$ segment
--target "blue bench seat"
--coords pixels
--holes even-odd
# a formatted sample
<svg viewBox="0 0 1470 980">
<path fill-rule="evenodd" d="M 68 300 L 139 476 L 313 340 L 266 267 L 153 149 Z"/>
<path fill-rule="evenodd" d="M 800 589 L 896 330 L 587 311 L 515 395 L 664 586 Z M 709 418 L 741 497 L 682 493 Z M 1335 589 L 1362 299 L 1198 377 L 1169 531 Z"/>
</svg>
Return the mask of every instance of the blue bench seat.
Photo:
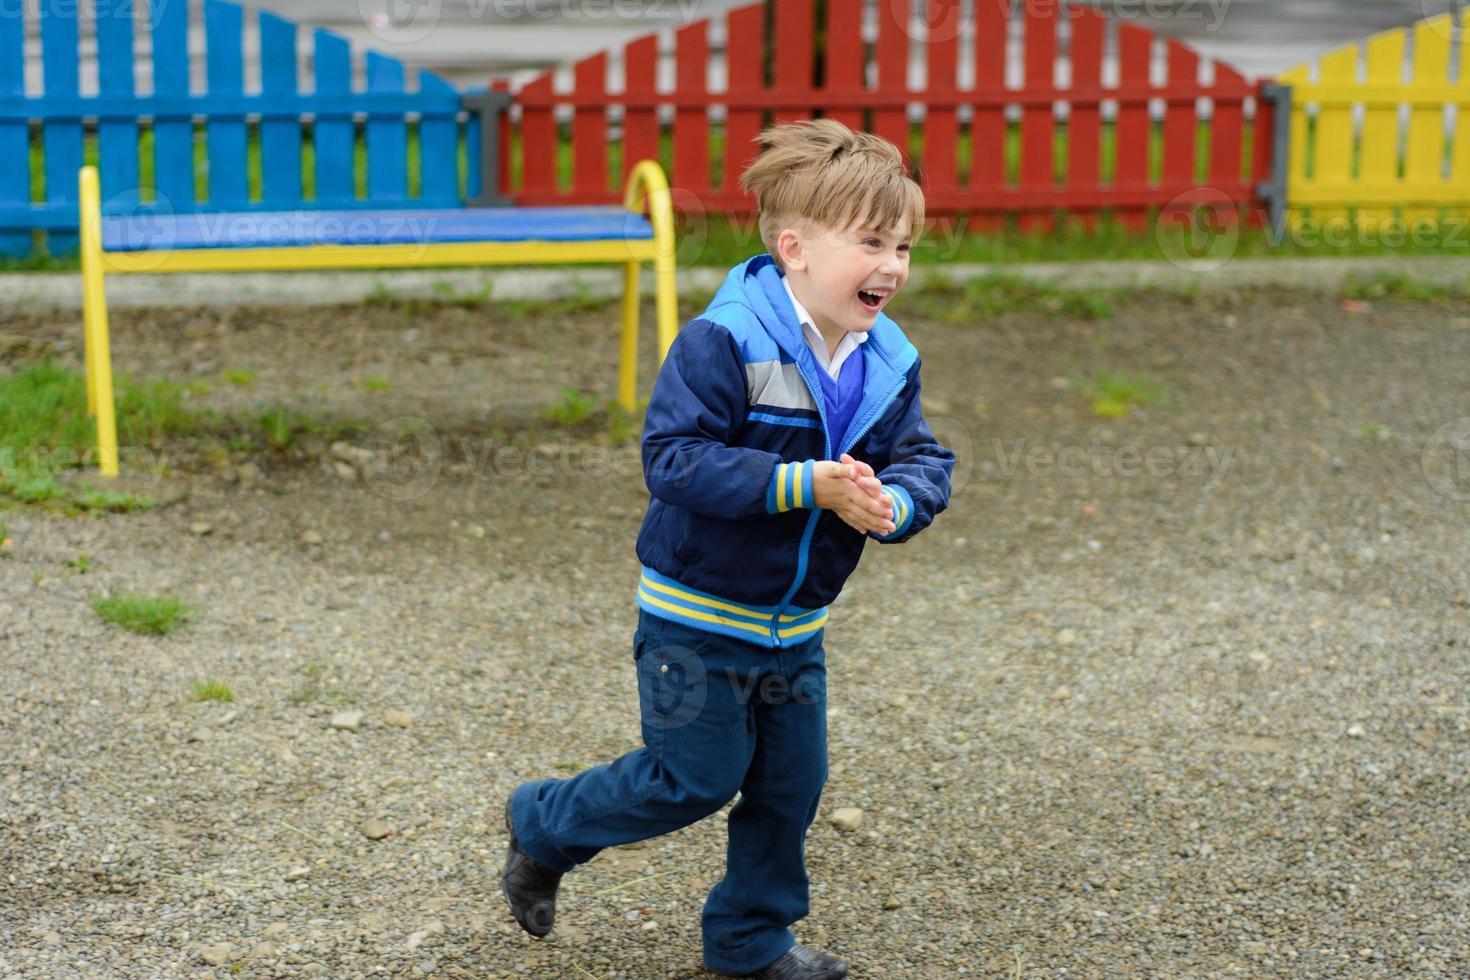
<svg viewBox="0 0 1470 980">
<path fill-rule="evenodd" d="M 612 206 L 494 208 L 310 210 L 266 212 L 237 211 L 161 215 L 144 212 L 101 216 L 102 249 L 106 252 L 135 252 L 175 249 L 304 247 L 320 245 L 415 245 L 484 242 L 567 242 L 653 240 L 655 231 L 647 215 Z"/>
</svg>

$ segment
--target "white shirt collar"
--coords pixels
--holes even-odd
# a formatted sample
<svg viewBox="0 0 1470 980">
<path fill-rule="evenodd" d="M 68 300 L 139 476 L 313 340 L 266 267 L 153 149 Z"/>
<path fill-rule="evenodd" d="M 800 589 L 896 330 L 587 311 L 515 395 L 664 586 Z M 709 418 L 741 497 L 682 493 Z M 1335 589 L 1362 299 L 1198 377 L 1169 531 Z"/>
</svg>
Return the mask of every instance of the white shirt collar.
<svg viewBox="0 0 1470 980">
<path fill-rule="evenodd" d="M 835 352 L 829 358 L 827 344 L 806 309 L 795 296 L 787 277 L 783 275 L 782 280 L 797 317 L 803 328 L 803 336 L 823 370 L 835 381 L 839 376 L 841 367 L 847 358 L 869 339 L 866 332 L 848 331 L 839 343 Z"/>
</svg>

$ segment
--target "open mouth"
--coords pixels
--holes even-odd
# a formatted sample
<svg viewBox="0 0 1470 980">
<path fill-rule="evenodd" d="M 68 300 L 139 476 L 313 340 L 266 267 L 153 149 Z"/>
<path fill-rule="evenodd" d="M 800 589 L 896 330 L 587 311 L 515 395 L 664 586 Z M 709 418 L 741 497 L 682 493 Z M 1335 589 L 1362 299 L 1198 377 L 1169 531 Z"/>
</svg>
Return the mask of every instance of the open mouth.
<svg viewBox="0 0 1470 980">
<path fill-rule="evenodd" d="M 869 312 L 877 312 L 893 293 L 889 287 L 875 287 L 858 290 L 857 295 L 860 304 Z"/>
</svg>

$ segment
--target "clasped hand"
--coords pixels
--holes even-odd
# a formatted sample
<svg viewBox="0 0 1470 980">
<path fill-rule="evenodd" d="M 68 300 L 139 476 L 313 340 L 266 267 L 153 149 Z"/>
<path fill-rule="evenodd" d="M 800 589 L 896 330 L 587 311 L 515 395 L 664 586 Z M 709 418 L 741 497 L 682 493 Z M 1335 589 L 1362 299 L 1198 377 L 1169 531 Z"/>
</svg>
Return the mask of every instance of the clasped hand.
<svg viewBox="0 0 1470 980">
<path fill-rule="evenodd" d="M 871 466 L 844 453 L 838 461 L 817 461 L 813 470 L 813 487 L 816 506 L 833 511 L 845 522 L 860 533 L 891 534 L 895 529 L 891 501 L 881 490 L 882 483 L 875 476 Z"/>
</svg>

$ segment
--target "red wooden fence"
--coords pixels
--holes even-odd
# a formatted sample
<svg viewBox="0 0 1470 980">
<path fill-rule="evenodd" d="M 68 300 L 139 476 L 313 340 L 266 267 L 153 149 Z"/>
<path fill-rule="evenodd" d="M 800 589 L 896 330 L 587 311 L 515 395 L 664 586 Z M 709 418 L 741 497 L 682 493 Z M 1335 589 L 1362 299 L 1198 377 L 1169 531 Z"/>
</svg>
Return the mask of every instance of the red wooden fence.
<svg viewBox="0 0 1470 980">
<path fill-rule="evenodd" d="M 675 32 L 675 86 L 665 91 L 656 87 L 657 36 L 635 39 L 622 51 L 623 91 L 608 92 L 606 51 L 575 64 L 572 91 L 556 91 L 551 70 L 523 85 L 515 95 L 519 128 L 520 185 L 510 185 L 510 167 L 503 168 L 504 190 L 522 204 L 613 203 L 620 199 L 621 176 L 609 173 L 608 148 L 621 138 L 623 171 L 640 158 L 660 156 L 660 108 L 672 113 L 671 177 L 680 209 L 749 213 L 754 202 L 738 190 L 738 175 L 757 151 L 752 139 L 765 122 L 824 115 L 882 135 L 910 153 L 933 215 L 970 215 L 982 225 L 994 225 L 1006 214 L 1018 214 L 1023 229 L 1049 225 L 1057 211 L 1079 216 L 1090 226 L 1104 210 L 1129 227 L 1142 227 L 1152 211 L 1195 189 L 1211 188 L 1206 197 L 1246 209 L 1270 168 L 1271 107 L 1236 70 L 1216 61 L 1211 83 L 1199 82 L 1200 56 L 1185 44 L 1163 38 L 1167 78 L 1155 86 L 1149 79 L 1154 34 L 1131 24 L 1115 23 L 1085 6 L 1053 0 L 977 0 L 966 10 L 958 0 L 929 0 L 921 17 L 907 0 L 866 0 L 878 22 L 870 63 L 861 29 L 865 0 L 828 0 L 820 33 L 813 0 L 782 0 L 735 8 L 726 13 L 726 90 L 708 91 L 709 21 L 693 22 Z M 1012 19 L 1022 21 L 1024 74 L 1020 88 L 1005 85 L 1006 37 Z M 722 177 L 711 178 L 712 108 L 723 107 Z M 1197 161 L 1200 98 L 1211 102 L 1209 147 Z M 960 42 L 973 44 L 974 84 L 961 86 L 958 69 Z M 1111 32 L 1118 70 L 1115 84 L 1103 84 L 1104 46 Z M 569 187 L 558 180 L 558 148 L 569 139 L 572 163 Z M 923 59 L 928 80 L 922 90 L 909 89 L 910 57 Z M 1052 76 L 1061 53 L 1070 64 L 1070 83 L 1059 87 Z M 1105 160 L 1105 115 L 1112 120 L 1111 159 Z M 917 133 L 911 141 L 910 105 L 922 107 Z M 1059 127 L 1066 129 L 1065 160 L 1056 160 Z M 1008 161 L 1007 141 L 1019 138 L 1018 159 Z M 558 122 L 558 112 L 571 114 L 569 132 Z M 767 14 L 773 17 L 767 66 Z M 959 150 L 967 135 L 970 151 L 964 160 Z M 1163 107 L 1160 124 L 1149 103 Z"/>
</svg>

